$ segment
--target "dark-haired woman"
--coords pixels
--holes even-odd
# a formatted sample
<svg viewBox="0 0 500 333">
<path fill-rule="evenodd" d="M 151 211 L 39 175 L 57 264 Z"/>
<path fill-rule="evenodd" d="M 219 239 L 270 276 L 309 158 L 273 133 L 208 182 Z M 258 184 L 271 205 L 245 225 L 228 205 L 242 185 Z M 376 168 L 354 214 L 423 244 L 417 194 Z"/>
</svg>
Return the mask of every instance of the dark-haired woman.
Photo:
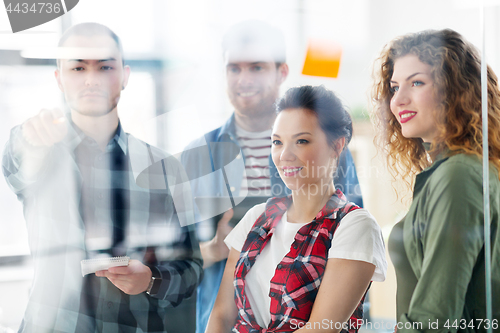
<svg viewBox="0 0 500 333">
<path fill-rule="evenodd" d="M 383 240 L 379 226 L 369 212 L 347 201 L 342 193 L 334 188 L 332 176 L 337 165 L 338 157 L 352 136 L 352 121 L 338 97 L 323 87 L 304 86 L 288 90 L 278 105 L 278 115 L 274 124 L 272 138 L 272 157 L 286 186 L 292 190 L 292 196 L 284 198 L 274 198 L 250 210 L 225 240 L 231 250 L 219 293 L 206 332 L 316 332 L 356 332 L 361 323 L 363 299 L 371 281 L 384 281 L 386 266 Z"/>
<path fill-rule="evenodd" d="M 488 67 L 489 177 L 490 184 L 492 269 L 493 321 L 486 319 L 485 267 L 482 153 L 481 78 L 481 60 L 475 48 L 457 32 L 447 29 L 438 31 L 425 31 L 396 38 L 385 47 L 376 67 L 376 80 L 372 97 L 375 102 L 375 113 L 380 130 L 380 144 L 388 154 L 388 163 L 397 178 L 407 177 L 408 184 L 414 183 L 413 200 L 406 217 L 394 227 L 389 240 L 389 249 L 397 274 L 397 332 L 485 332 L 489 327 L 498 332 L 500 315 L 500 179 L 500 94 L 496 75 Z"/>
</svg>

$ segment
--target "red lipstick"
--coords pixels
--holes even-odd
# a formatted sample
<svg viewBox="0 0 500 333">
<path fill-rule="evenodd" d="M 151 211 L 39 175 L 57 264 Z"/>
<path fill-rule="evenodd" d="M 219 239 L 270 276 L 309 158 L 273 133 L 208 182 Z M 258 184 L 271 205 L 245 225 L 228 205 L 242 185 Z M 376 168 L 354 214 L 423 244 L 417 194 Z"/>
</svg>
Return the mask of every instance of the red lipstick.
<svg viewBox="0 0 500 333">
<path fill-rule="evenodd" d="M 409 121 L 416 116 L 417 112 L 406 110 L 399 112 L 400 120 L 401 123 L 405 123 Z"/>
</svg>

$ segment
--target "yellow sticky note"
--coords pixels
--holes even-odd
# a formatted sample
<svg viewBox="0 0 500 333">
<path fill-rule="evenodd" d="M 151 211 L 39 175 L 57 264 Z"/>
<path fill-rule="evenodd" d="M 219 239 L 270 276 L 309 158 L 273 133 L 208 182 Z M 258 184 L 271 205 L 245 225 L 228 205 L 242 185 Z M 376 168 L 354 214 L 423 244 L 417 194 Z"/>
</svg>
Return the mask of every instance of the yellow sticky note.
<svg viewBox="0 0 500 333">
<path fill-rule="evenodd" d="M 338 75 L 342 52 L 341 45 L 331 40 L 313 39 L 309 39 L 306 56 L 302 72 L 302 74 L 307 75 L 325 77 L 336 78 Z"/>
</svg>

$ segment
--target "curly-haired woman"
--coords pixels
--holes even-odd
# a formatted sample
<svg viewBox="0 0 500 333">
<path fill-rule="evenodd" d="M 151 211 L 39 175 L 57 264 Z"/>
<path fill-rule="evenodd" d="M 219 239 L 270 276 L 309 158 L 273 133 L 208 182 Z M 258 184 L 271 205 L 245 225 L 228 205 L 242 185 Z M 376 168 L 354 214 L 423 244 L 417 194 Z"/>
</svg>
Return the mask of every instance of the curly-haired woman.
<svg viewBox="0 0 500 333">
<path fill-rule="evenodd" d="M 378 137 L 380 146 L 388 154 L 388 164 L 393 176 L 406 179 L 408 185 L 414 184 L 412 202 L 406 217 L 394 227 L 389 240 L 389 249 L 397 274 L 397 300 L 398 332 L 470 332 L 483 331 L 495 322 L 486 322 L 485 261 L 483 218 L 483 208 L 481 86 L 481 60 L 476 49 L 459 34 L 452 30 L 446 29 L 438 31 L 429 30 L 396 38 L 385 47 L 375 67 L 375 81 L 372 94 L 375 118 L 380 131 Z M 493 318 L 500 318 L 500 181 L 500 94 L 496 74 L 488 67 L 489 176 L 491 212 L 492 275 Z"/>
</svg>

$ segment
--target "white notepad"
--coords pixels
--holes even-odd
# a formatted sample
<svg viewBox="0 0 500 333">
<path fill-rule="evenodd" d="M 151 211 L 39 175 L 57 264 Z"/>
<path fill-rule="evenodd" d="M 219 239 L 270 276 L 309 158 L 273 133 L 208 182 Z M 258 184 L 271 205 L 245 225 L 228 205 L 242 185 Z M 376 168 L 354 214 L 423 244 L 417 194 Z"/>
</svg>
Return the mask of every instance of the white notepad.
<svg viewBox="0 0 500 333">
<path fill-rule="evenodd" d="M 124 256 L 119 257 L 113 257 L 101 258 L 82 260 L 81 263 L 82 276 L 89 274 L 97 272 L 95 271 L 106 270 L 111 267 L 128 266 L 131 257 Z"/>
</svg>

